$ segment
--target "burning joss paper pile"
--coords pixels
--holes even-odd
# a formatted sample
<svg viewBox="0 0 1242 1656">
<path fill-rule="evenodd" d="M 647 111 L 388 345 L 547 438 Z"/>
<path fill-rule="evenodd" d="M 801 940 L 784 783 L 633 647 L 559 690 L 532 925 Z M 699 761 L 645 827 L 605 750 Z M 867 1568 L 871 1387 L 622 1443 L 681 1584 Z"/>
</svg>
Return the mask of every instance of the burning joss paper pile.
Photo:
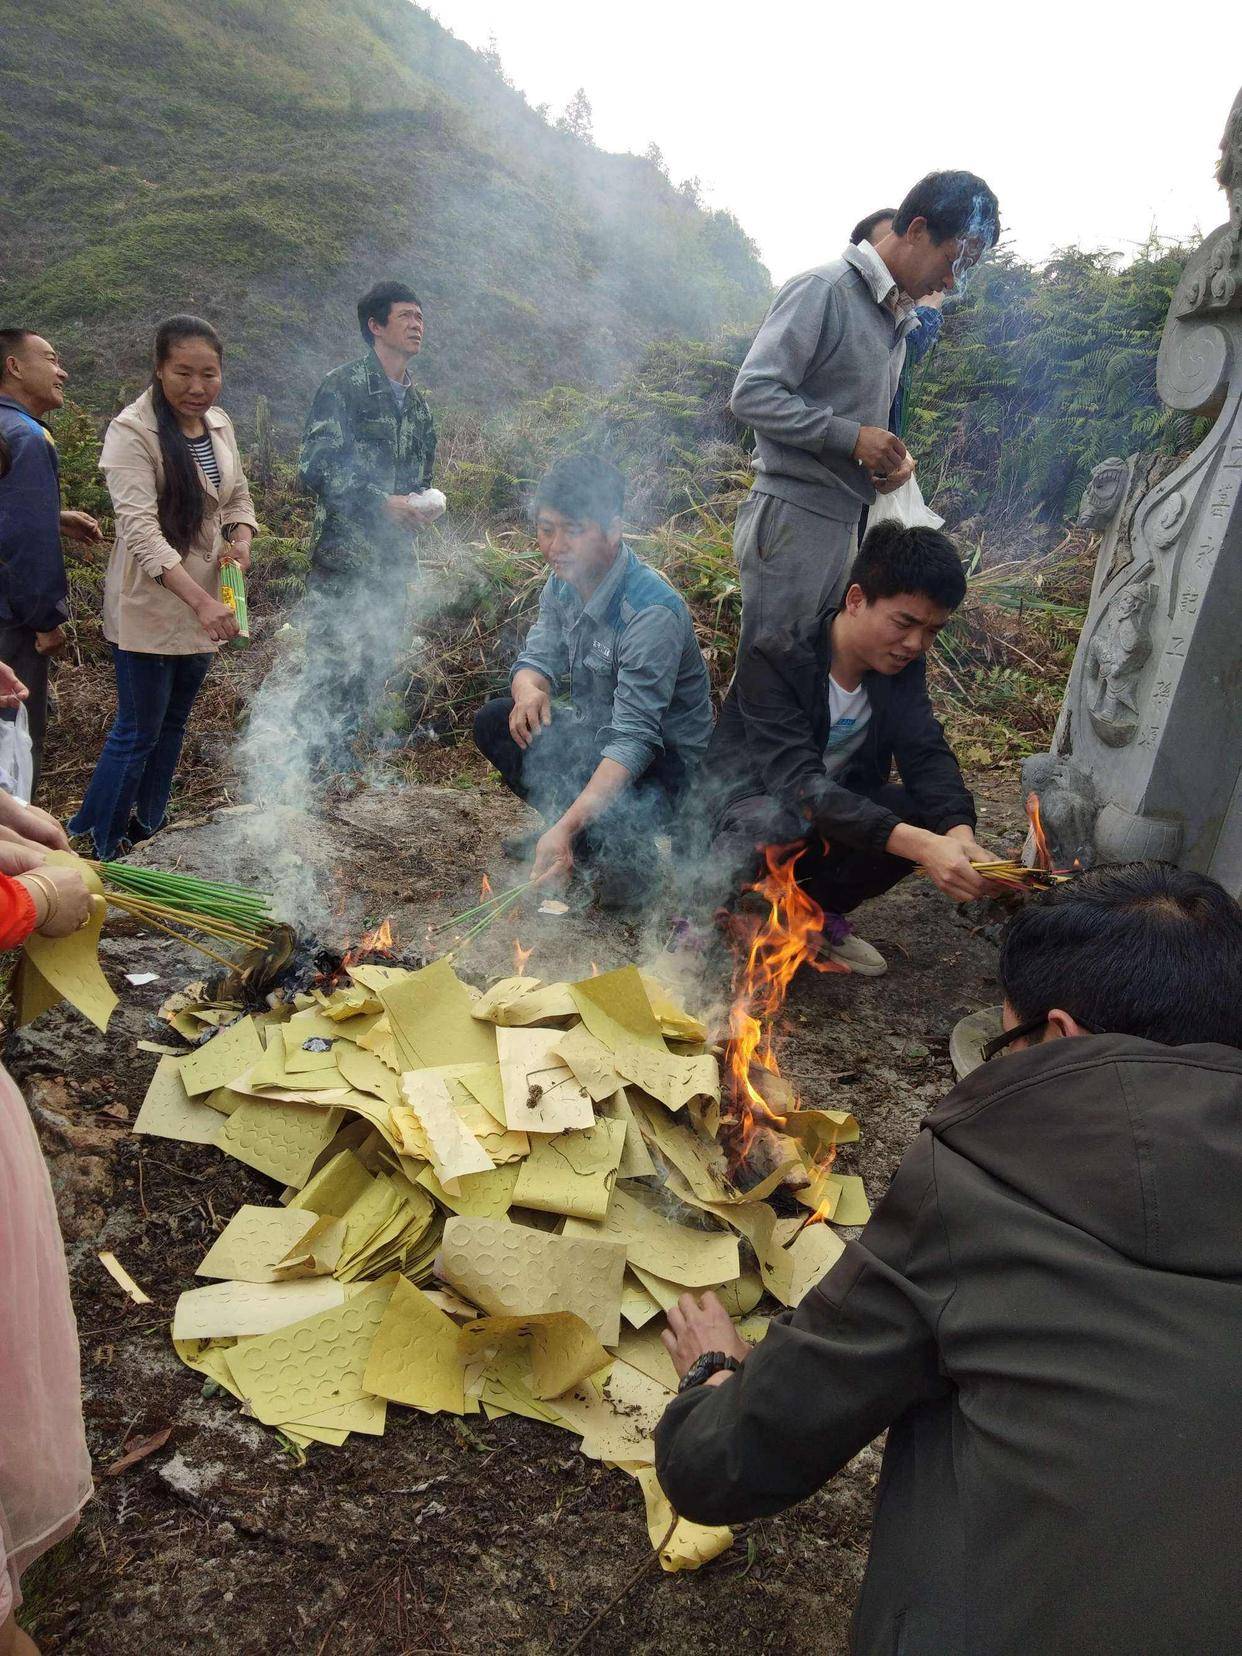
<svg viewBox="0 0 1242 1656">
<path fill-rule="evenodd" d="M 755 1169 L 738 1158 L 753 1147 L 749 1104 L 721 1074 L 704 1026 L 634 966 L 572 984 L 508 977 L 479 994 L 443 958 L 419 970 L 354 964 L 338 987 L 316 987 L 256 1016 L 178 996 L 166 1011 L 183 1035 L 218 1031 L 183 1057 L 162 1057 L 134 1130 L 216 1146 L 284 1187 L 269 1205 L 245 1205 L 230 1219 L 196 1269 L 204 1282 L 179 1296 L 171 1335 L 178 1355 L 296 1446 L 341 1444 L 351 1432 L 383 1434 L 391 1407 L 465 1415 L 519 1414 L 575 1433 L 583 1453 L 629 1472 L 642 1486 L 650 1532 L 666 1570 L 696 1567 L 730 1545 L 731 1534 L 675 1519 L 655 1480 L 651 1432 L 676 1388 L 676 1374 L 659 1337 L 663 1312 L 686 1290 L 716 1289 L 746 1336 L 759 1337 L 768 1319 L 755 1311 L 764 1295 L 793 1306 L 841 1252 L 842 1242 L 819 1218 L 858 1223 L 867 1216 L 859 1182 L 828 1173 L 836 1143 L 858 1137 L 853 1116 L 834 1111 L 763 1109 L 768 1171 L 749 1191 L 738 1187 Z"/>
</svg>

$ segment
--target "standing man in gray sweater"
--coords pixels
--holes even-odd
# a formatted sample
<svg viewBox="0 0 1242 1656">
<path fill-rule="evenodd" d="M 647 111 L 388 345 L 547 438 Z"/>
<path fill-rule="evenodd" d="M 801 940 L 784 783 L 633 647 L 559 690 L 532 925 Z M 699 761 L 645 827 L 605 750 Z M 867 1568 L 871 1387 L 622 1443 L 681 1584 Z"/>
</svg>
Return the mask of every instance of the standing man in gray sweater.
<svg viewBox="0 0 1242 1656">
<path fill-rule="evenodd" d="M 755 481 L 737 516 L 734 539 L 743 603 L 741 652 L 762 632 L 827 613 L 843 591 L 861 509 L 908 480 L 915 467 L 901 440 L 887 428 L 904 361 L 906 335 L 918 326 L 914 297 L 940 291 L 949 293 L 999 236 L 998 198 L 981 178 L 967 171 L 929 173 L 908 193 L 878 245 L 848 246 L 839 260 L 791 279 L 779 292 L 739 372 L 731 400 L 732 412 L 755 430 Z"/>
</svg>

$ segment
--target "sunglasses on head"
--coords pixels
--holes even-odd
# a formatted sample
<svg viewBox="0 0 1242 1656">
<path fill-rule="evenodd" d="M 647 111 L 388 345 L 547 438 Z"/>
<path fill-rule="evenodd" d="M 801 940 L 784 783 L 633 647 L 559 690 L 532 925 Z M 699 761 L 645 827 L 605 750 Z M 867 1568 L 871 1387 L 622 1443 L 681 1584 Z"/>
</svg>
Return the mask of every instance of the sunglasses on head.
<svg viewBox="0 0 1242 1656">
<path fill-rule="evenodd" d="M 1049 1024 L 1049 1014 L 1043 1014 L 1020 1024 L 985 1043 L 981 1048 L 982 1061 L 986 1063 L 1007 1050 L 1017 1042 L 1042 1032 Z M 1081 1029 L 1091 1034 L 1102 1033 L 1098 1028 L 1077 1019 L 1076 1021 Z"/>
</svg>

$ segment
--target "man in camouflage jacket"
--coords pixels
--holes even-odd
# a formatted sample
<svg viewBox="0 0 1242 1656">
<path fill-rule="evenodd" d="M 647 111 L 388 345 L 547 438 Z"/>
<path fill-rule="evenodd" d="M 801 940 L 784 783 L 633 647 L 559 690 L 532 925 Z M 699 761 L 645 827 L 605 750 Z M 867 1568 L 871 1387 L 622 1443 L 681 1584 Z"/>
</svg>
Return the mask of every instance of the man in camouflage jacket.
<svg viewBox="0 0 1242 1656">
<path fill-rule="evenodd" d="M 410 378 L 410 364 L 422 345 L 423 310 L 413 291 L 399 282 L 378 283 L 358 304 L 359 325 L 368 348 L 362 358 L 329 372 L 316 394 L 305 429 L 299 463 L 300 481 L 316 498 L 308 589 L 308 655 L 306 676 L 316 706 L 315 756 L 341 768 L 367 708 L 375 702 L 403 641 L 408 587 L 413 575 L 414 535 L 431 520 L 425 509 L 410 504 L 407 497 L 429 488 L 437 438 L 430 409 Z"/>
</svg>

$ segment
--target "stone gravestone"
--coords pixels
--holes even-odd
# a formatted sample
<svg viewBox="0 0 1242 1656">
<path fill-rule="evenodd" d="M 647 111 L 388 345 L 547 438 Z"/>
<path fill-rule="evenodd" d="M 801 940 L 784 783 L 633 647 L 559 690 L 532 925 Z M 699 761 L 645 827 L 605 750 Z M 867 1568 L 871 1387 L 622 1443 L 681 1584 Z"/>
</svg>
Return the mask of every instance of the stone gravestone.
<svg viewBox="0 0 1242 1656">
<path fill-rule="evenodd" d="M 1242 128 L 1242 92 L 1229 113 L 1218 176 L 1229 201 L 1229 222 L 1211 233 L 1190 258 L 1170 307 L 1157 361 L 1157 389 L 1168 407 L 1214 418 L 1209 435 L 1187 459 L 1173 467 L 1150 458 L 1109 459 L 1094 469 L 1079 521 L 1103 534 L 1091 599 L 1050 752 L 1023 763 L 1023 789 L 1037 792 L 1056 865 L 1158 857 L 1211 874 L 1236 895 L 1242 895 Z"/>
</svg>

